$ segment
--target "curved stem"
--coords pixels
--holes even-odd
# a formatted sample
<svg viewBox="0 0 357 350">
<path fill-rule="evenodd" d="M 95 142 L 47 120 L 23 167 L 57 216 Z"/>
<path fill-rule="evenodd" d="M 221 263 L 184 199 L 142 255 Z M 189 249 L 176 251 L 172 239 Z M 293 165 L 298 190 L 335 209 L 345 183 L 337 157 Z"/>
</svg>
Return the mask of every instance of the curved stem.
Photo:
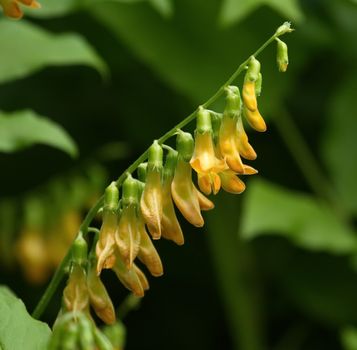
<svg viewBox="0 0 357 350">
<path fill-rule="evenodd" d="M 284 23 L 266 42 L 238 67 L 234 73 L 229 78 L 217 91 L 217 92 L 201 105 L 202 107 L 207 108 L 222 96 L 226 87 L 233 83 L 236 79 L 245 69 L 249 61 L 252 56 L 257 56 L 271 43 L 278 37 L 291 31 L 289 24 Z M 51 281 L 36 307 L 32 315 L 35 318 L 40 318 L 56 290 L 64 275 L 67 267 L 70 262 L 71 252 L 71 246 L 68 251 L 67 254 L 57 269 Z M 82 234 L 87 235 L 88 227 L 102 205 L 104 201 L 104 196 L 102 196 L 87 214 L 79 229 Z M 162 144 L 176 133 L 177 130 L 182 128 L 195 119 L 198 108 L 174 127 L 158 139 L 158 143 Z M 148 150 L 146 150 L 124 171 L 116 181 L 117 188 L 119 188 L 125 179 L 128 173 L 133 173 L 141 163 L 147 160 Z M 284 30 L 278 30 L 285 26 Z"/>
</svg>

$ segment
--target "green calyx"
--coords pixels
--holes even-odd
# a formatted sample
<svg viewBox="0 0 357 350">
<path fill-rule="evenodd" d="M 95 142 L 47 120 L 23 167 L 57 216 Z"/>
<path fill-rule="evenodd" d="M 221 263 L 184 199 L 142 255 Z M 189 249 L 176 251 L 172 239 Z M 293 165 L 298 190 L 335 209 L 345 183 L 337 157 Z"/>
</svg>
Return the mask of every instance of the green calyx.
<svg viewBox="0 0 357 350">
<path fill-rule="evenodd" d="M 200 106 L 198 109 L 196 117 L 196 132 L 201 134 L 209 132 L 212 133 L 212 128 L 211 115 L 209 111 Z"/>
<path fill-rule="evenodd" d="M 177 163 L 178 153 L 176 150 L 172 149 L 170 149 L 167 154 L 166 157 L 163 174 L 164 180 L 172 180 L 172 179 L 174 176 Z"/>
<path fill-rule="evenodd" d="M 241 107 L 242 105 L 240 93 L 239 88 L 235 86 L 229 86 L 225 88 L 226 98 L 226 103 L 225 107 L 224 114 L 229 116 L 229 117 L 233 118 L 240 115 L 241 111 Z"/>
<path fill-rule="evenodd" d="M 104 208 L 110 210 L 116 210 L 118 209 L 119 197 L 119 190 L 117 187 L 115 182 L 114 181 L 106 188 L 104 196 Z"/>
<path fill-rule="evenodd" d="M 137 174 L 139 181 L 144 182 L 145 182 L 147 174 L 147 170 L 148 164 L 149 163 L 145 162 L 139 165 L 137 169 Z"/>
<path fill-rule="evenodd" d="M 139 188 L 138 181 L 135 179 L 129 174 L 128 175 L 122 186 L 122 202 L 124 206 L 126 206 L 132 204 L 137 204 L 138 200 L 138 196 Z"/>
<path fill-rule="evenodd" d="M 245 81 L 255 82 L 258 80 L 261 66 L 260 62 L 253 56 L 249 59 L 248 68 L 245 77 Z"/>
<path fill-rule="evenodd" d="M 276 38 L 277 44 L 277 57 L 276 57 L 278 68 L 280 72 L 285 72 L 289 63 L 288 54 L 288 49 L 287 44 L 278 38 Z"/>
<path fill-rule="evenodd" d="M 163 162 L 163 151 L 161 145 L 159 144 L 157 140 L 155 140 L 148 150 L 148 171 L 155 169 L 159 170 L 162 168 Z"/>
<path fill-rule="evenodd" d="M 82 266 L 86 265 L 88 253 L 88 245 L 82 234 L 83 233 L 79 233 L 74 242 L 72 248 L 72 258 L 73 262 Z"/>
<path fill-rule="evenodd" d="M 187 162 L 191 160 L 193 154 L 194 148 L 194 141 L 192 136 L 190 133 L 179 130 L 177 135 L 176 142 L 176 147 L 178 154 L 180 158 Z"/>
<path fill-rule="evenodd" d="M 262 87 L 262 74 L 260 73 L 259 72 L 258 79 L 255 84 L 255 90 L 256 96 L 260 96 L 261 95 Z"/>
</svg>

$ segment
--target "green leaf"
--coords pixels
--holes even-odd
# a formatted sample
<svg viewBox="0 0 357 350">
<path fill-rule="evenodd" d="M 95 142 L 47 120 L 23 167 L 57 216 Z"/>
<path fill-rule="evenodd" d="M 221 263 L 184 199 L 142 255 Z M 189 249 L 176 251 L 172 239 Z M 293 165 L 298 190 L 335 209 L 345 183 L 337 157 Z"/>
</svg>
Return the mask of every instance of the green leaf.
<svg viewBox="0 0 357 350">
<path fill-rule="evenodd" d="M 28 313 L 23 302 L 19 299 L 5 286 L 0 286 L 0 348 L 3 350 L 17 350 L 21 349 L 32 350 L 44 350 L 52 332 L 46 324 L 32 318 Z"/>
<path fill-rule="evenodd" d="M 341 332 L 341 341 L 343 345 L 343 349 L 346 350 L 357 350 L 357 329 L 352 327 L 345 327 Z"/>
<path fill-rule="evenodd" d="M 67 153 L 73 157 L 77 156 L 78 154 L 77 146 L 69 135 L 61 126 L 50 120 L 40 116 L 30 110 L 24 110 L 11 113 L 5 113 L 0 111 L 0 152 L 6 152 L 6 153 L 18 151 L 33 145 L 34 144 L 43 144 L 57 148 Z"/>
<path fill-rule="evenodd" d="M 269 6 L 278 12 L 287 19 L 294 21 L 296 23 L 303 19 L 303 14 L 301 10 L 297 0 L 287 0 L 283 1 L 279 0 L 224 0 L 222 7 L 220 16 L 220 20 L 223 25 L 230 25 L 241 20 L 260 7 L 264 5 L 268 5 Z"/>
<path fill-rule="evenodd" d="M 242 227 L 242 237 L 246 239 L 252 239 L 261 235 L 273 234 L 283 236 L 290 240 L 297 245 L 304 248 L 316 251 L 324 251 L 336 254 L 346 254 L 355 252 L 357 247 L 357 239 L 353 231 L 341 223 L 329 209 L 322 203 L 313 198 L 312 196 L 288 190 L 262 180 L 250 181 L 245 197 Z"/>
<path fill-rule="evenodd" d="M 328 114 L 322 146 L 323 157 L 331 175 L 335 186 L 346 208 L 357 215 L 357 188 L 356 184 L 357 174 L 357 163 L 354 153 L 356 146 L 357 124 L 357 119 L 354 113 L 355 109 L 357 85 L 356 72 L 350 72 L 349 75 L 336 90 L 337 91 L 333 96 L 330 104 L 327 108 Z"/>
<path fill-rule="evenodd" d="M 76 34 L 52 34 L 35 25 L 23 20 L 19 22 L 13 22 L 6 19 L 0 19 L 0 45 L 1 49 L 0 64 L 0 84 L 12 80 L 22 78 L 39 70 L 47 66 L 70 65 L 87 65 L 97 69 L 104 77 L 107 73 L 107 68 L 105 64 L 89 44 L 80 36 Z"/>
<path fill-rule="evenodd" d="M 163 17 L 168 18 L 172 16 L 173 14 L 173 7 L 172 0 L 149 0 L 150 3 Z"/>
</svg>

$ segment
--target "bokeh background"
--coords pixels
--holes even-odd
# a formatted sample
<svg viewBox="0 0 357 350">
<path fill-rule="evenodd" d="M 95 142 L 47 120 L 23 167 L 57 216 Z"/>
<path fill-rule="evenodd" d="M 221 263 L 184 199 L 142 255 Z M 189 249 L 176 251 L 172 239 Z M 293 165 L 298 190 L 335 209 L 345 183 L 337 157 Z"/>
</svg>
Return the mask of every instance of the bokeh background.
<svg viewBox="0 0 357 350">
<path fill-rule="evenodd" d="M 357 2 L 350 0 L 178 0 L 116 1 L 42 0 L 42 10 L 28 11 L 21 22 L 0 17 L 0 237 L 1 283 L 8 284 L 32 311 L 73 236 L 83 215 L 111 180 L 117 178 L 144 149 L 210 97 L 238 66 L 286 20 L 292 21 L 295 32 L 282 38 L 289 46 L 290 65 L 286 74 L 278 73 L 275 60 L 275 43 L 267 48 L 259 58 L 262 64 L 263 82 L 260 110 L 268 122 L 268 133 L 249 133 L 250 141 L 259 155 L 254 164 L 260 174 L 246 181 L 247 189 L 240 197 L 222 193 L 213 198 L 217 208 L 205 214 L 206 224 L 203 229 L 192 228 L 181 219 L 186 241 L 182 248 L 164 240 L 156 243 L 166 269 L 164 277 L 150 280 L 151 288 L 138 308 L 123 319 L 128 331 L 126 349 L 237 349 L 242 350 L 357 349 L 357 236 L 356 225 L 357 203 L 357 106 Z M 110 272 L 103 276 L 116 306 L 120 305 L 127 293 Z M 60 289 L 44 316 L 45 321 L 53 322 L 60 305 Z M 57 135 L 58 127 L 36 122 L 38 114 L 61 126 L 68 134 Z M 221 112 L 222 102 L 213 107 Z"/>
</svg>

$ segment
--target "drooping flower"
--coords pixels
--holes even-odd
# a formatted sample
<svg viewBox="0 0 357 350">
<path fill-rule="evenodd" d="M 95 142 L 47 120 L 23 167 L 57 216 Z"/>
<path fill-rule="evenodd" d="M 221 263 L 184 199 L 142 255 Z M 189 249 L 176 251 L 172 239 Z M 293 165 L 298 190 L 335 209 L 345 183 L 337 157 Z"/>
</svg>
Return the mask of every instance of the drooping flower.
<svg viewBox="0 0 357 350">
<path fill-rule="evenodd" d="M 20 19 L 23 15 L 23 12 L 20 6 L 20 4 L 33 8 L 39 8 L 42 6 L 35 0 L 0 0 L 0 4 L 3 8 L 4 14 L 9 17 L 16 19 Z"/>
<path fill-rule="evenodd" d="M 143 217 L 150 233 L 154 239 L 159 239 L 161 236 L 161 224 L 163 207 L 162 202 L 162 192 L 161 181 L 163 150 L 156 140 L 149 149 L 148 154 L 148 162 L 145 187 L 142 195 L 140 204 Z"/>
<path fill-rule="evenodd" d="M 245 76 L 243 87 L 243 103 L 244 101 L 243 113 L 248 122 L 252 128 L 260 132 L 266 131 L 266 126 L 265 122 L 258 109 L 257 103 L 256 92 L 256 83 L 259 78 L 260 69 L 260 65 L 259 61 L 252 57 L 251 58 L 248 65 L 248 69 Z"/>
<path fill-rule="evenodd" d="M 248 137 L 244 129 L 242 120 L 241 116 L 240 116 L 237 121 L 237 135 L 236 140 L 238 149 L 241 156 L 246 159 L 250 160 L 254 160 L 258 157 L 255 151 L 248 141 Z"/>
<path fill-rule="evenodd" d="M 115 262 L 116 257 L 115 254 L 116 245 L 115 242 L 115 235 L 118 225 L 119 195 L 119 191 L 114 181 L 107 188 L 105 192 L 105 197 L 103 211 L 103 219 L 98 241 L 96 245 L 97 265 L 97 274 L 99 275 L 103 268 L 112 268 Z"/>
<path fill-rule="evenodd" d="M 178 154 L 177 163 L 173 180 L 171 184 L 171 191 L 174 202 L 178 209 L 188 222 L 197 227 L 201 227 L 205 224 L 201 214 L 200 205 L 197 192 L 198 192 L 192 181 L 192 169 L 189 161 L 193 155 L 194 142 L 191 134 L 180 131 L 177 136 L 177 148 Z"/>
<path fill-rule="evenodd" d="M 195 133 L 195 143 L 194 152 L 190 162 L 191 166 L 198 173 L 198 184 L 201 191 L 206 194 L 210 194 L 212 191 L 215 195 L 219 190 L 221 185 L 221 181 L 218 173 L 224 170 L 225 166 L 226 166 L 224 161 L 216 157 L 213 140 L 213 134 L 210 113 L 200 106 L 197 113 L 197 127 Z"/>
<path fill-rule="evenodd" d="M 177 163 L 178 154 L 174 149 L 170 149 L 167 154 L 163 174 L 162 188 L 163 198 L 163 205 L 162 228 L 162 234 L 164 238 L 174 241 L 176 244 L 180 245 L 184 244 L 184 238 L 181 227 L 178 221 L 172 199 L 171 186 L 174 176 Z"/>
<path fill-rule="evenodd" d="M 118 227 L 115 233 L 115 240 L 120 256 L 128 268 L 131 268 L 134 260 L 139 252 L 140 238 L 140 234 L 138 224 L 138 215 L 137 213 L 139 209 L 138 194 L 138 182 L 129 174 L 124 182 L 122 186 L 122 210 L 119 221 Z"/>
<path fill-rule="evenodd" d="M 94 253 L 89 258 L 89 264 L 87 272 L 87 284 L 90 303 L 98 317 L 103 320 L 107 324 L 112 324 L 116 322 L 116 317 L 114 307 L 112 302 L 103 283 L 99 277 L 96 272 L 96 258 Z"/>
<path fill-rule="evenodd" d="M 277 41 L 277 58 L 276 56 L 278 68 L 280 72 L 286 72 L 289 63 L 288 54 L 288 48 L 285 42 L 284 42 L 278 38 L 274 39 Z"/>
</svg>

